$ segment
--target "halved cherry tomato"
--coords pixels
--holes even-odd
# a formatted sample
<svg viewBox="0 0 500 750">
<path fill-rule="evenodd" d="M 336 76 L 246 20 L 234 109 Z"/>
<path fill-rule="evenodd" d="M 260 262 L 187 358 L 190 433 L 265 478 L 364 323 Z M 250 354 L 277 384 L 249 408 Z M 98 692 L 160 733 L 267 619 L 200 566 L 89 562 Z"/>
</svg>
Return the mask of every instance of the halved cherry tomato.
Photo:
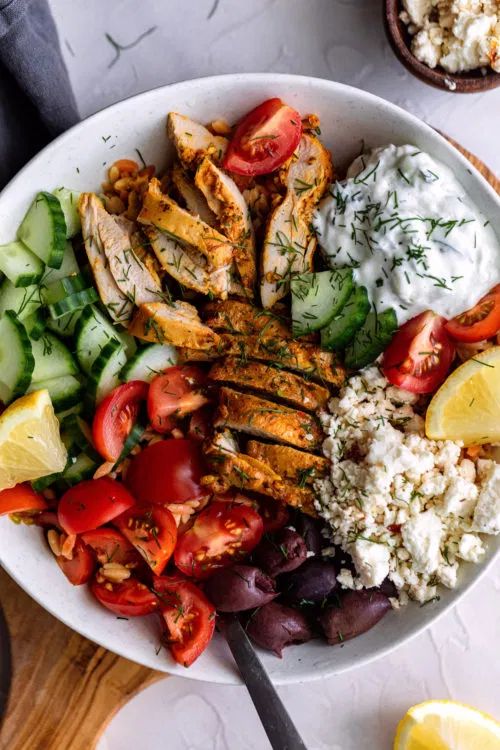
<svg viewBox="0 0 500 750">
<path fill-rule="evenodd" d="M 92 434 L 94 444 L 98 452 L 108 461 L 115 461 L 119 458 L 125 442 L 137 419 L 141 402 L 146 400 L 148 393 L 148 384 L 142 381 L 134 380 L 117 387 L 98 405 L 93 419 Z"/>
<path fill-rule="evenodd" d="M 82 540 L 93 550 L 97 560 L 102 566 L 106 563 L 113 562 L 132 568 L 136 567 L 142 563 L 142 558 L 133 545 L 116 529 L 106 527 L 84 532 L 81 536 Z"/>
<path fill-rule="evenodd" d="M 199 513 L 191 527 L 180 535 L 174 554 L 174 558 L 177 568 L 187 575 L 199 579 L 205 578 L 218 569 L 229 565 L 242 559 L 257 545 L 263 535 L 263 521 L 256 511 L 246 505 L 215 501 Z"/>
<path fill-rule="evenodd" d="M 259 500 L 258 507 L 258 511 L 263 521 L 264 529 L 264 533 L 270 533 L 282 528 L 290 521 L 290 515 L 287 506 L 271 499 L 263 498 Z"/>
<path fill-rule="evenodd" d="M 200 442 L 202 442 L 208 438 L 211 432 L 212 422 L 211 418 L 212 414 L 210 408 L 202 408 L 194 412 L 190 418 L 188 432 L 188 437 L 193 440 Z"/>
<path fill-rule="evenodd" d="M 188 667 L 196 660 L 205 649 L 212 638 L 215 626 L 215 609 L 200 589 L 190 581 L 174 577 L 155 577 L 153 584 L 153 589 L 159 600 L 159 609 L 163 619 L 166 633 L 166 641 L 175 660 L 183 666 Z"/>
<path fill-rule="evenodd" d="M 66 491 L 60 501 L 58 508 L 58 517 L 61 527 L 69 534 L 77 534 L 97 528 L 109 522 L 135 504 L 135 500 L 124 485 L 108 477 L 103 477 L 95 480 L 85 480 Z"/>
<path fill-rule="evenodd" d="M 176 366 L 169 368 L 163 373 L 156 376 L 150 384 L 147 402 L 148 414 L 151 425 L 155 431 L 163 434 L 171 431 L 175 423 L 174 417 L 181 418 L 197 410 L 208 402 L 205 392 L 207 380 L 205 373 L 196 366 Z"/>
<path fill-rule="evenodd" d="M 446 319 L 430 311 L 426 311 L 410 320 L 399 329 L 383 355 L 382 370 L 387 379 L 396 386 L 414 393 L 429 393 L 434 391 L 446 378 L 455 353 L 454 347 L 445 330 Z"/>
<path fill-rule="evenodd" d="M 23 483 L 11 488 L 0 491 L 0 515 L 15 513 L 26 511 L 44 511 L 48 509 L 48 505 L 42 495 L 34 491 L 29 483 Z"/>
<path fill-rule="evenodd" d="M 90 588 L 93 594 L 100 604 L 117 615 L 124 617 L 136 617 L 150 614 L 158 609 L 158 599 L 144 584 L 133 578 L 127 579 L 120 583 L 111 583 L 107 581 L 99 581 L 95 577 L 91 583 Z"/>
<path fill-rule="evenodd" d="M 187 439 L 169 439 L 157 442 L 147 447 L 132 459 L 126 477 L 126 482 L 131 491 L 138 501 L 162 504 L 175 503 L 182 503 L 192 499 L 196 499 L 207 495 L 206 489 L 201 487 L 200 480 L 203 472 L 202 461 L 202 456 L 199 444 Z"/>
<path fill-rule="evenodd" d="M 90 550 L 84 543 L 80 537 L 77 537 L 72 552 L 72 560 L 62 556 L 57 556 L 56 560 L 63 573 L 73 585 L 81 585 L 89 581 L 93 574 L 95 567 L 95 560 Z"/>
<path fill-rule="evenodd" d="M 472 308 L 459 315 L 447 322 L 445 327 L 447 332 L 452 338 L 462 342 L 473 343 L 487 339 L 497 334 L 500 329 L 500 285 L 497 285 Z"/>
<path fill-rule="evenodd" d="M 114 524 L 139 552 L 156 575 L 161 575 L 174 550 L 177 539 L 177 527 L 174 517 L 168 508 L 148 503 L 140 503 L 131 508 L 114 520 Z"/>
<path fill-rule="evenodd" d="M 299 144 L 302 132 L 301 118 L 298 112 L 284 103 L 278 97 L 267 100 L 245 115 L 239 123 L 226 153 L 223 163 L 224 168 L 235 173 L 245 175 L 258 175 L 270 173 L 275 170 L 290 157 Z"/>
</svg>

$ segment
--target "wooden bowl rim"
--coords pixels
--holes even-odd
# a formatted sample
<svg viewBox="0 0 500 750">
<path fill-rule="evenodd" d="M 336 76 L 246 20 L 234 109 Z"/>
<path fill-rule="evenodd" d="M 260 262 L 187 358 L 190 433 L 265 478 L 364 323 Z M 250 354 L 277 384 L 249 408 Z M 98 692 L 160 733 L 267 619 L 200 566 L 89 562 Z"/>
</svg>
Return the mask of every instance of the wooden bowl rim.
<svg viewBox="0 0 500 750">
<path fill-rule="evenodd" d="M 433 69 L 420 61 L 413 55 L 407 41 L 408 33 L 405 26 L 398 16 L 402 9 L 400 0 L 384 0 L 384 25 L 389 42 L 395 54 L 401 63 L 413 74 L 421 80 L 437 88 L 452 93 L 477 93 L 493 89 L 500 85 L 500 73 L 490 70 L 484 75 L 480 69 L 457 74 L 451 74 L 440 68 Z M 454 89 L 448 83 L 455 84 Z"/>
</svg>

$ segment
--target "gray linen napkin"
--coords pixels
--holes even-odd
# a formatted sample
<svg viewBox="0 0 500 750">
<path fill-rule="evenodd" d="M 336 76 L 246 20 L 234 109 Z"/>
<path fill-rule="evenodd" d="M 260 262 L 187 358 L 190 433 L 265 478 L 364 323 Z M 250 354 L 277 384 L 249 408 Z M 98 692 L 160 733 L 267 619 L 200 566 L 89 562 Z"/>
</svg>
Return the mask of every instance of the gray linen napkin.
<svg viewBox="0 0 500 750">
<path fill-rule="evenodd" d="M 77 122 L 80 118 L 65 66 L 61 54 L 56 28 L 46 0 L 0 0 L 0 188 L 32 156 L 52 138 Z"/>
</svg>

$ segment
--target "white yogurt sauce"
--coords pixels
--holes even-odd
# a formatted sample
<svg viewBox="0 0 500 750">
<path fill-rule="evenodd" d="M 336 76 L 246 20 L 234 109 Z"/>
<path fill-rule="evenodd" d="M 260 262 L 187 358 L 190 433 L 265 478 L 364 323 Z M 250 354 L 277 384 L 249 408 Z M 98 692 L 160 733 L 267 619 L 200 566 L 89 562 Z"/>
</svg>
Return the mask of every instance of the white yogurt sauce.
<svg viewBox="0 0 500 750">
<path fill-rule="evenodd" d="M 399 146 L 389 145 L 358 157 L 349 168 L 346 181 L 331 184 L 329 193 L 314 214 L 313 223 L 320 244 L 331 267 L 353 266 L 355 283 L 366 287 L 371 301 L 378 311 L 392 307 L 396 312 L 400 324 L 429 308 L 449 319 L 471 307 L 500 280 L 500 244 L 488 220 L 470 200 L 450 169 L 412 145 Z"/>
</svg>

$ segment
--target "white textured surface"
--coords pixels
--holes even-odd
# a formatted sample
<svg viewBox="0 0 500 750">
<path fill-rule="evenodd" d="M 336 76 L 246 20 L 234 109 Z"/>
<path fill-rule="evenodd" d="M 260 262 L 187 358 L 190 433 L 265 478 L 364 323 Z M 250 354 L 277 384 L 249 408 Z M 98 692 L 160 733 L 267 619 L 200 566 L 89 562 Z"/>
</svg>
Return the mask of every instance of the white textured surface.
<svg viewBox="0 0 500 750">
<path fill-rule="evenodd" d="M 129 95 L 161 84 L 214 73 L 253 71 L 293 72 L 329 78 L 358 86 L 389 99 L 456 138 L 500 173 L 500 151 L 497 146 L 500 111 L 500 90 L 476 96 L 459 96 L 436 91 L 410 77 L 394 58 L 385 41 L 378 0 L 220 0 L 213 18 L 207 19 L 216 0 L 140 0 L 114 0 L 106 4 L 99 0 L 51 0 L 62 38 L 65 55 L 83 116 Z M 396 723 L 409 705 L 431 697 L 453 697 L 500 715 L 498 700 L 500 665 L 497 655 L 500 632 L 500 570 L 498 565 L 457 607 L 430 630 L 385 659 L 352 672 L 309 685 L 280 688 L 280 693 L 311 750 L 384 750 L 389 747 Z M 174 750 L 267 750 L 269 746 L 244 688 L 217 686 L 172 678 L 150 688 L 124 708 L 109 726 L 98 750 L 154 750 L 165 745 Z M 124 46 L 155 25 L 157 29 L 108 68 L 114 54 L 105 32 Z"/>
</svg>

